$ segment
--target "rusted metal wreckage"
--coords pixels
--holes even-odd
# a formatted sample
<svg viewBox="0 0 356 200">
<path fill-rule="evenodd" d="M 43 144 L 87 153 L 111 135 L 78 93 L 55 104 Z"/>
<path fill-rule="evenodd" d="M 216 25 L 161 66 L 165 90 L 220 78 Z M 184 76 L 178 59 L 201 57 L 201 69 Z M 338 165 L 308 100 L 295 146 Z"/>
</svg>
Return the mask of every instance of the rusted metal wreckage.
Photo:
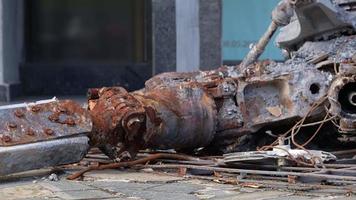
<svg viewBox="0 0 356 200">
<path fill-rule="evenodd" d="M 355 10 L 356 0 L 282 0 L 273 13 L 272 22 L 267 31 L 239 66 L 223 66 L 215 70 L 186 73 L 169 72 L 158 75 L 147 81 L 144 88 L 131 93 L 120 87 L 108 87 L 88 90 L 88 108 L 84 108 L 72 101 L 60 101 L 55 99 L 48 101 L 2 107 L 0 111 L 0 175 L 27 170 L 76 162 L 82 159 L 90 147 L 97 147 L 112 159 L 125 160 L 134 158 L 141 149 L 174 149 L 178 152 L 210 154 L 252 150 L 269 143 L 266 138 L 273 139 L 273 136 L 290 139 L 295 147 L 302 149 L 313 141 L 319 131 L 325 147 L 348 145 L 350 147 L 355 145 L 356 121 L 356 21 Z M 277 43 L 287 57 L 285 62 L 264 61 L 256 62 L 274 33 L 282 25 L 280 32 L 277 38 Z M 295 136 L 304 128 L 315 126 L 319 129 L 303 144 L 299 144 Z M 259 150 L 266 150 L 278 144 L 277 141 Z M 303 138 L 309 134 L 298 134 Z"/>
</svg>

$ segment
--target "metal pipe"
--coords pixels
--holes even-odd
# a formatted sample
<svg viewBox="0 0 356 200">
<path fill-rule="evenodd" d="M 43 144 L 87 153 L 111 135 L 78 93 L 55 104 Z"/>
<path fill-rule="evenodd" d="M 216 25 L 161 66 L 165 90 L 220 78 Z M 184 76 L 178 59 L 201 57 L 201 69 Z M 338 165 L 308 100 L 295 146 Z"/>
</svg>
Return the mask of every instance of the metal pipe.
<svg viewBox="0 0 356 200">
<path fill-rule="evenodd" d="M 250 65 L 254 63 L 260 56 L 264 51 L 267 45 L 271 39 L 278 28 L 279 26 L 273 21 L 272 21 L 269 26 L 267 30 L 264 34 L 260 39 L 256 45 L 254 45 L 242 62 L 241 65 L 243 69 L 245 69 Z"/>
<path fill-rule="evenodd" d="M 271 39 L 278 28 L 279 26 L 283 26 L 287 25 L 290 21 L 290 20 L 294 13 L 294 6 L 297 1 L 298 0 L 282 0 L 276 7 L 273 11 L 272 14 L 272 21 L 269 26 L 267 30 L 264 34 L 260 39 L 256 45 L 254 45 L 242 62 L 241 65 L 242 68 L 245 69 L 250 65 L 257 61 L 260 56 L 264 51 L 267 45 Z"/>
</svg>

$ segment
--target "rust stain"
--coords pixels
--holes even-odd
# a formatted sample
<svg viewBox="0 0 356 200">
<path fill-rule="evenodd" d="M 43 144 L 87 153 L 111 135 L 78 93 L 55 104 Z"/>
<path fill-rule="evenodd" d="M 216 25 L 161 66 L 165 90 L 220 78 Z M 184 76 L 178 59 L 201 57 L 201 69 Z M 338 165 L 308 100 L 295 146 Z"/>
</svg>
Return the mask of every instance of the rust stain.
<svg viewBox="0 0 356 200">
<path fill-rule="evenodd" d="M 19 118 L 23 118 L 25 115 L 23 111 L 19 109 L 16 109 L 14 113 L 15 116 Z"/>
<path fill-rule="evenodd" d="M 26 135 L 31 136 L 35 136 L 35 131 L 33 129 L 29 128 L 26 130 Z"/>
<path fill-rule="evenodd" d="M 2 141 L 5 141 L 3 142 L 8 143 L 12 141 L 12 140 L 11 136 L 7 135 L 3 135 L 2 137 Z"/>
<path fill-rule="evenodd" d="M 8 128 L 11 129 L 16 129 L 17 128 L 17 124 L 13 122 L 8 122 Z"/>
<path fill-rule="evenodd" d="M 52 129 L 46 128 L 42 131 L 45 133 L 45 134 L 50 136 L 54 135 L 54 131 Z"/>
<path fill-rule="evenodd" d="M 41 111 L 41 107 L 38 105 L 34 105 L 36 106 L 33 106 L 30 108 L 32 112 L 37 113 Z"/>
</svg>

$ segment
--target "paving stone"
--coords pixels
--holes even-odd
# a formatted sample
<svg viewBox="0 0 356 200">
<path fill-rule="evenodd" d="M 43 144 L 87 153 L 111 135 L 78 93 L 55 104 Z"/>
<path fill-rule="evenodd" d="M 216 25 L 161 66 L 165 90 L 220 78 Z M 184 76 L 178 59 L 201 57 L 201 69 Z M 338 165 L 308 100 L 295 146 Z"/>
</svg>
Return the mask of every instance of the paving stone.
<svg viewBox="0 0 356 200">
<path fill-rule="evenodd" d="M 121 198 L 107 198 L 104 200 L 145 200 L 139 197 L 123 197 Z"/>
<path fill-rule="evenodd" d="M 55 195 L 60 198 L 67 200 L 77 200 L 84 199 L 82 200 L 96 199 L 111 198 L 115 198 L 115 195 L 111 194 L 110 193 L 98 190 L 87 190 L 83 191 L 70 191 L 56 192 Z"/>
<path fill-rule="evenodd" d="M 228 190 L 217 187 L 211 187 L 209 186 L 204 189 L 194 192 L 195 195 L 201 199 L 218 199 L 230 197 L 235 196 L 236 196 L 241 193 L 236 191 L 235 191 L 231 188 Z"/>
<path fill-rule="evenodd" d="M 188 194 L 193 193 L 196 191 L 204 189 L 204 186 L 194 184 L 184 183 L 171 183 L 167 184 L 164 184 L 154 187 L 147 188 L 147 190 L 151 191 L 155 191 L 171 193 L 184 193 Z"/>
<path fill-rule="evenodd" d="M 0 200 L 10 200 L 14 199 L 19 200 L 39 200 L 88 199 L 131 200 L 144 200 L 157 199 L 172 200 L 181 199 L 185 200 L 206 199 L 213 200 L 222 199 L 231 200 L 229 199 L 248 200 L 281 200 L 285 199 L 292 200 L 356 200 L 356 197 L 351 197 L 341 196 L 340 190 L 317 190 L 297 193 L 278 190 L 267 189 L 243 188 L 237 186 L 220 184 L 208 181 L 196 180 L 191 179 L 187 180 L 161 179 L 161 175 L 140 172 L 138 173 L 132 173 L 126 176 L 121 174 L 117 177 L 112 179 L 106 178 L 106 175 L 93 179 L 95 181 L 68 181 L 63 179 L 57 182 L 38 180 L 37 183 L 27 180 L 23 180 L 15 182 L 8 182 L 0 183 Z M 142 180 L 138 181 L 141 174 L 144 174 Z M 151 177 L 159 176 L 155 179 Z"/>
<path fill-rule="evenodd" d="M 313 199 L 315 200 L 314 197 L 306 196 L 299 196 L 295 195 L 291 195 L 289 196 L 284 196 L 278 197 L 268 198 L 268 200 L 287 200 L 285 199 L 292 200 L 309 200 Z"/>
<path fill-rule="evenodd" d="M 242 193 L 235 195 L 228 196 L 226 197 L 220 198 L 218 199 L 225 200 L 235 200 L 233 199 L 240 200 L 268 200 L 272 198 L 284 197 L 284 199 L 288 199 L 288 195 L 289 196 L 292 194 L 289 192 L 271 191 L 258 191 L 260 192 L 246 193 Z"/>
<path fill-rule="evenodd" d="M 33 180 L 23 180 L 21 181 L 0 181 L 0 189 L 13 187 L 26 185 L 33 184 Z"/>
<path fill-rule="evenodd" d="M 93 179 L 95 180 L 100 179 L 110 181 L 110 180 L 114 180 L 119 181 L 117 180 L 136 182 L 142 182 L 163 183 L 173 182 L 183 180 L 185 179 L 181 177 L 167 175 L 150 173 L 140 172 L 124 172 L 117 170 L 99 170 L 97 171 L 92 171 L 85 174 L 85 179 L 83 180 L 90 179 L 88 180 Z"/>
<path fill-rule="evenodd" d="M 49 181 L 43 181 L 39 183 L 43 187 L 55 192 L 64 191 L 82 191 L 88 190 L 92 190 L 96 189 L 92 187 L 84 184 L 82 182 L 72 181 L 68 181 L 64 180 L 62 181 L 55 182 Z"/>
<path fill-rule="evenodd" d="M 148 183 L 134 183 L 130 182 L 112 181 L 96 181 L 92 182 L 83 182 L 83 184 L 85 184 L 91 187 L 95 188 L 99 188 L 106 189 L 112 191 L 119 192 L 125 190 L 144 190 L 152 187 L 156 187 L 161 185 L 162 184 Z"/>
<path fill-rule="evenodd" d="M 249 193 L 253 193 L 261 191 L 260 189 L 257 189 L 245 187 L 243 187 L 239 188 L 239 191 L 242 192 Z"/>
<path fill-rule="evenodd" d="M 27 185 L 22 185 L 13 187 L 9 187 L 0 189 L 0 199 L 3 200 L 23 199 L 27 199 L 31 198 L 38 199 L 43 199 L 51 197 L 55 197 L 55 196 L 52 191 L 49 190 L 42 187 L 41 185 L 37 184 L 25 184 Z"/>
<path fill-rule="evenodd" d="M 101 188 L 101 189 L 110 191 L 110 192 L 122 194 L 129 198 L 129 197 L 133 198 L 152 199 L 164 199 L 171 200 L 182 199 L 186 200 L 195 199 L 199 199 L 192 194 L 188 194 L 205 187 L 202 186 L 184 183 L 179 184 L 171 183 L 162 184 L 142 183 L 120 182 L 108 182 L 96 181 L 94 182 L 85 183 L 94 187 Z"/>
<path fill-rule="evenodd" d="M 356 200 L 356 196 L 348 196 L 350 197 L 344 196 L 336 196 L 331 199 L 333 200 Z"/>
<path fill-rule="evenodd" d="M 18 199 L 16 197 L 16 200 L 63 200 L 63 199 L 55 197 L 54 198 L 50 197 L 37 197 L 31 198 L 33 197 L 26 197 L 28 198 L 24 198 Z"/>
<path fill-rule="evenodd" d="M 147 200 L 198 200 L 199 198 L 194 195 L 190 194 L 180 193 L 159 192 L 153 191 L 130 191 L 130 193 L 127 193 L 125 194 L 131 197 L 138 197 Z"/>
</svg>

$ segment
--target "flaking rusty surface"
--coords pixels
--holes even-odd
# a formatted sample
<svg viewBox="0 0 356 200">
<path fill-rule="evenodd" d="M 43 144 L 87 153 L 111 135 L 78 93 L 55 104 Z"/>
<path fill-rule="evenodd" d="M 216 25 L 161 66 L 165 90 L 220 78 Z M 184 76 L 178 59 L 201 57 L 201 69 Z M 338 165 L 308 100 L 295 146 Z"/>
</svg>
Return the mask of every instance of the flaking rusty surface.
<svg viewBox="0 0 356 200">
<path fill-rule="evenodd" d="M 144 109 L 140 102 L 139 102 L 130 94 L 125 89 L 118 87 L 114 87 L 112 88 L 102 88 L 95 97 L 89 98 L 90 112 L 93 122 L 93 130 L 90 136 L 92 145 L 97 146 L 105 146 L 109 145 L 116 146 L 119 142 L 123 142 L 132 144 L 132 140 L 137 139 L 139 133 L 140 125 L 144 120 Z M 131 145 L 131 148 L 135 148 L 138 144 Z"/>
<path fill-rule="evenodd" d="M 78 104 L 69 100 L 57 101 L 44 104 L 32 105 L 30 104 L 26 107 L 13 108 L 0 110 L 0 146 L 10 146 L 22 144 L 32 143 L 45 140 L 50 140 L 56 138 L 66 137 L 77 134 L 81 134 L 90 132 L 92 128 L 92 123 L 89 114 Z"/>
<path fill-rule="evenodd" d="M 192 150 L 197 147 L 208 145 L 211 141 L 215 132 L 216 111 L 212 98 L 203 90 L 199 87 L 189 84 L 179 87 L 167 87 L 155 88 L 146 93 L 139 92 L 129 93 L 122 88 L 103 88 L 99 93 L 98 99 L 91 99 L 92 105 L 94 105 L 90 110 L 93 121 L 94 129 L 91 135 L 91 141 L 94 146 L 105 146 L 109 145 L 114 146 L 118 144 L 122 145 L 120 152 L 128 151 L 133 156 L 139 149 L 150 148 L 160 148 L 164 149 L 171 148 L 186 150 Z"/>
</svg>

